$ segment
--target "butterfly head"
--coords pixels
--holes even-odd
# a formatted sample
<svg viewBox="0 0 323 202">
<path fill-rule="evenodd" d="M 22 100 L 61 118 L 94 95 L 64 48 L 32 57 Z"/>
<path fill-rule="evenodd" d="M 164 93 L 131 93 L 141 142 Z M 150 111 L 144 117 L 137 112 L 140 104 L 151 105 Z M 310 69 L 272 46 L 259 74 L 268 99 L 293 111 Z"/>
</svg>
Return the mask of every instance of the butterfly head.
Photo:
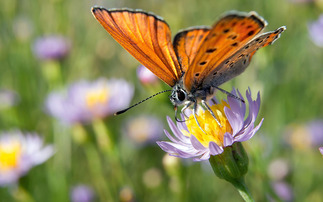
<svg viewBox="0 0 323 202">
<path fill-rule="evenodd" d="M 175 85 L 172 90 L 172 92 L 170 96 L 169 95 L 170 100 L 174 106 L 179 106 L 185 104 L 188 100 L 189 102 L 188 95 L 188 94 L 184 88 L 180 85 Z"/>
</svg>

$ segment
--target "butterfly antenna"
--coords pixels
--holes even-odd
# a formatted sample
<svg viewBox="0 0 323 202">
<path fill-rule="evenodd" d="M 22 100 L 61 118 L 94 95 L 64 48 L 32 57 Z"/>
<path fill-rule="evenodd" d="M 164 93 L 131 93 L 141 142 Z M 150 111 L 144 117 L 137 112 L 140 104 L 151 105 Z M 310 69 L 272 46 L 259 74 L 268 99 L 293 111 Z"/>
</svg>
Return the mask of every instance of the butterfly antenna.
<svg viewBox="0 0 323 202">
<path fill-rule="evenodd" d="M 118 115 L 125 113 L 125 112 L 134 107 L 154 97 L 160 94 L 170 91 L 173 91 L 171 90 L 166 90 L 162 91 L 152 95 L 145 99 L 127 108 L 122 110 L 115 113 L 114 114 L 115 116 Z"/>
<path fill-rule="evenodd" d="M 242 102 L 243 103 L 245 103 L 245 101 L 239 97 L 225 90 L 218 87 L 214 87 L 219 90 L 223 93 L 229 96 Z"/>
</svg>

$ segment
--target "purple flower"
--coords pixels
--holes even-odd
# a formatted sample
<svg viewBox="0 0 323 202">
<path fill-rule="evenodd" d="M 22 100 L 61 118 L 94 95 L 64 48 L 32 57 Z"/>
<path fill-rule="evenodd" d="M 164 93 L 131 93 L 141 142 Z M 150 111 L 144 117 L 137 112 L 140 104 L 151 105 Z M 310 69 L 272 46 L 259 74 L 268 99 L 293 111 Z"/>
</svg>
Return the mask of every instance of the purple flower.
<svg viewBox="0 0 323 202">
<path fill-rule="evenodd" d="M 84 185 L 77 185 L 71 189 L 70 196 L 72 202 L 89 202 L 94 201 L 94 193 L 93 189 L 88 186 Z"/>
<path fill-rule="evenodd" d="M 288 0 L 292 3 L 301 3 L 299 4 L 304 3 L 311 3 L 315 0 Z"/>
<path fill-rule="evenodd" d="M 288 184 L 285 182 L 274 182 L 272 185 L 272 186 L 274 190 L 277 195 L 278 196 L 284 201 L 293 201 L 293 193 L 292 189 L 289 184 Z"/>
<path fill-rule="evenodd" d="M 144 84 L 151 84 L 156 82 L 159 81 L 158 77 L 154 74 L 148 69 L 145 66 L 141 65 L 139 67 L 138 65 L 137 71 L 137 75 L 140 81 Z"/>
<path fill-rule="evenodd" d="M 309 136 L 311 140 L 312 146 L 316 146 L 321 145 L 323 144 L 323 120 L 315 120 L 310 122 L 306 125 L 306 129 L 308 130 L 310 136 Z"/>
<path fill-rule="evenodd" d="M 29 133 L 23 134 L 18 131 L 5 133 L 0 134 L 0 186 L 4 186 L 16 183 L 20 177 L 26 174 L 32 167 L 42 163 L 52 156 L 54 154 L 54 150 L 52 145 L 43 146 L 43 140 L 38 135 Z"/>
<path fill-rule="evenodd" d="M 193 114 L 184 122 L 178 122 L 176 126 L 173 121 L 168 117 L 167 118 L 168 123 L 174 135 L 175 136 L 170 135 L 166 130 L 164 131 L 166 135 L 172 142 L 161 141 L 157 143 L 164 151 L 174 156 L 184 158 L 193 158 L 194 161 L 208 160 L 211 155 L 217 155 L 222 153 L 225 147 L 231 146 L 236 142 L 242 142 L 250 139 L 259 129 L 263 121 L 263 118 L 256 127 L 254 126 L 256 118 L 257 117 L 260 105 L 260 97 L 259 92 L 256 100 L 252 100 L 250 89 L 246 93 L 249 106 L 249 113 L 248 118 L 244 119 L 246 111 L 246 104 L 234 98 L 227 96 L 228 101 L 223 100 L 222 103 L 211 106 L 212 111 L 214 112 L 222 127 L 220 127 L 212 116 L 209 111 L 199 110 L 197 118 L 200 125 L 204 131 L 201 130 L 194 119 Z M 236 90 L 232 90 L 232 94 L 237 95 Z M 243 98 L 238 90 L 238 94 L 241 99 Z"/>
<path fill-rule="evenodd" d="M 323 144 L 323 121 L 321 120 L 314 120 L 304 124 L 291 124 L 291 125 L 287 127 L 285 134 L 285 138 L 287 142 L 291 145 L 296 148 L 303 149 L 311 148 L 319 146 Z"/>
<path fill-rule="evenodd" d="M 308 25 L 309 33 L 311 38 L 314 43 L 315 44 L 320 47 L 323 47 L 323 15 L 322 13 L 319 17 L 319 19 L 317 21 L 309 23 Z"/>
<path fill-rule="evenodd" d="M 323 155 L 323 147 L 320 147 L 319 150 L 322 155 Z"/>
<path fill-rule="evenodd" d="M 141 146 L 146 144 L 153 143 L 154 143 L 161 138 L 163 126 L 162 122 L 156 118 L 152 116 L 145 116 L 144 115 L 137 117 L 133 118 L 128 121 L 127 122 L 125 128 L 125 133 L 132 141 Z"/>
<path fill-rule="evenodd" d="M 17 93 L 13 91 L 5 89 L 0 89 L 0 109 L 10 108 L 18 103 L 20 98 L 19 97 Z"/>
<path fill-rule="evenodd" d="M 268 174 L 271 179 L 276 181 L 283 180 L 289 174 L 291 169 L 289 164 L 285 159 L 279 158 L 281 159 L 276 159 L 271 162 L 270 163 L 268 169 Z"/>
<path fill-rule="evenodd" d="M 71 45 L 70 41 L 66 38 L 62 36 L 58 35 L 50 35 L 48 36 L 42 37 L 37 39 L 34 43 L 32 48 L 35 56 L 40 59 L 45 60 L 57 60 L 62 59 L 69 54 L 71 46 Z"/>
<path fill-rule="evenodd" d="M 68 87 L 66 94 L 59 92 L 54 92 L 49 95 L 46 101 L 46 108 L 48 113 L 65 123 L 71 124 L 80 122 L 84 123 L 89 122 L 96 118 L 103 118 L 118 111 L 128 106 L 133 95 L 134 88 L 124 80 L 112 79 L 109 80 L 102 78 L 92 82 L 86 81 L 80 81 L 73 84 Z"/>
</svg>

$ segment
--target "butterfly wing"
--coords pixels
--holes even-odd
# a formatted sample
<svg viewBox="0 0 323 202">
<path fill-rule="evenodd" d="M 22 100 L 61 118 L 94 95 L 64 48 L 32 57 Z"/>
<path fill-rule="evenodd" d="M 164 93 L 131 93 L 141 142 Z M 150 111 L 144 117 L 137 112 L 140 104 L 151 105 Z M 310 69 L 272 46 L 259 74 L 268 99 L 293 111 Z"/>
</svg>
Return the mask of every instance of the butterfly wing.
<svg viewBox="0 0 323 202">
<path fill-rule="evenodd" d="M 200 47 L 202 43 L 208 34 L 210 30 L 210 28 L 205 26 L 200 26 L 198 27 L 192 27 L 178 32 L 174 38 L 173 44 L 175 52 L 177 56 L 178 60 L 181 65 L 182 71 L 186 72 L 188 67 L 189 67 L 196 55 L 198 50 Z"/>
<path fill-rule="evenodd" d="M 193 91 L 198 88 L 202 87 L 203 80 L 209 75 L 211 71 L 216 71 L 223 67 L 219 65 L 224 62 L 233 55 L 241 48 L 243 47 L 265 27 L 267 23 L 254 12 L 246 13 L 236 13 L 230 13 L 221 18 L 211 29 L 204 40 L 190 66 L 184 76 L 184 85 L 187 91 Z"/>
<path fill-rule="evenodd" d="M 211 86 L 216 87 L 231 79 L 236 76 L 237 76 L 243 72 L 249 64 L 252 57 L 259 48 L 264 47 L 271 44 L 280 37 L 280 34 L 286 29 L 284 26 L 279 28 L 274 31 L 268 32 L 256 37 L 240 49 L 230 57 L 225 60 L 217 67 L 211 70 L 205 78 L 202 84 L 202 88 Z"/>
<path fill-rule="evenodd" d="M 147 13 L 140 10 L 120 9 L 113 9 L 107 10 L 103 8 L 95 7 L 92 10 L 93 16 L 97 19 L 110 35 L 141 63 L 166 83 L 170 86 L 174 86 L 175 84 L 180 78 L 182 74 L 171 40 L 171 34 L 168 24 L 161 18 L 151 13 Z"/>
</svg>

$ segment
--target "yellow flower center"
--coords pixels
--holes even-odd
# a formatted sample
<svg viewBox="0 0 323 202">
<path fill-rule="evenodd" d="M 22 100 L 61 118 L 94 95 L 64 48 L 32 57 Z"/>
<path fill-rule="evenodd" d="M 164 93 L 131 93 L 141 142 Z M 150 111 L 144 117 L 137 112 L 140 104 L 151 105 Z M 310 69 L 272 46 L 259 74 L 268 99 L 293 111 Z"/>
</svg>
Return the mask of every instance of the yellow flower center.
<svg viewBox="0 0 323 202">
<path fill-rule="evenodd" d="M 86 103 L 89 108 L 92 109 L 97 105 L 106 104 L 107 101 L 109 97 L 108 89 L 105 85 L 104 87 L 95 89 L 92 90 L 87 92 L 86 99 Z"/>
<path fill-rule="evenodd" d="M 15 141 L 12 142 L 0 143 L 0 172 L 5 172 L 13 169 L 19 166 L 21 154 L 21 145 L 19 142 Z"/>
<path fill-rule="evenodd" d="M 207 147 L 209 146 L 209 142 L 213 141 L 220 146 L 223 146 L 223 139 L 226 132 L 232 133 L 232 129 L 224 112 L 224 107 L 230 107 L 224 100 L 222 103 L 214 105 L 210 107 L 217 119 L 220 123 L 222 127 L 221 128 L 217 122 L 208 110 L 202 111 L 204 110 L 199 110 L 197 114 L 197 118 L 201 128 L 198 125 L 194 118 L 192 113 L 186 121 L 187 126 L 189 133 L 185 130 L 181 131 L 187 136 L 194 135 L 199 141 L 203 146 Z M 201 127 L 203 130 L 202 132 Z"/>
</svg>

